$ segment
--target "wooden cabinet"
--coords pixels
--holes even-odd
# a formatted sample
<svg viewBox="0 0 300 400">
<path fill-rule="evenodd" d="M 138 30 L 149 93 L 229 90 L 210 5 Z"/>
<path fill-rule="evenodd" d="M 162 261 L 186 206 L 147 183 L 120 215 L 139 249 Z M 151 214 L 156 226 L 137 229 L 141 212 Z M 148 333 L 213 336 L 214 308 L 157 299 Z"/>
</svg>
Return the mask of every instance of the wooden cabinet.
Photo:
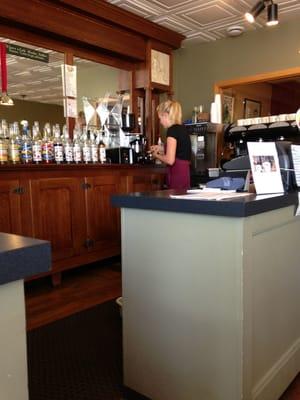
<svg viewBox="0 0 300 400">
<path fill-rule="evenodd" d="M 111 166 L 83 165 L 77 166 L 39 165 L 1 166 L 2 178 L 0 185 L 0 230 L 4 232 L 20 234 L 50 241 L 52 250 L 52 269 L 50 273 L 54 284 L 59 284 L 61 280 L 61 272 L 67 269 L 115 256 L 120 254 L 120 210 L 111 206 L 111 196 L 117 193 L 121 193 L 137 191 L 148 191 L 160 189 L 165 176 L 165 169 L 153 167 L 136 167 L 112 165 Z"/>
<path fill-rule="evenodd" d="M 9 180 L 7 181 L 2 181 L 0 184 L 0 231 L 5 233 L 9 233 L 22 234 L 21 213 L 21 199 L 22 191 L 19 180 Z"/>
<path fill-rule="evenodd" d="M 106 252 L 109 247 L 120 246 L 120 210 L 111 206 L 111 196 L 118 193 L 125 192 L 126 189 L 120 175 L 105 175 L 103 176 L 85 178 L 87 186 L 86 195 L 87 234 L 88 240 L 91 240 L 89 250 L 93 251 L 102 249 Z"/>
<path fill-rule="evenodd" d="M 84 196 L 84 189 L 80 181 L 76 178 L 49 178 L 45 179 L 35 179 L 30 182 L 31 186 L 32 204 L 33 210 L 32 214 L 33 226 L 33 236 L 37 238 L 51 241 L 53 262 L 55 261 L 71 257 L 81 254 L 85 249 L 85 242 L 86 238 Z"/>
<path fill-rule="evenodd" d="M 136 175 L 131 177 L 132 179 L 130 191 L 135 192 L 146 192 L 158 190 L 162 189 L 164 182 L 164 175 L 160 174 L 152 174 L 148 175 Z"/>
</svg>

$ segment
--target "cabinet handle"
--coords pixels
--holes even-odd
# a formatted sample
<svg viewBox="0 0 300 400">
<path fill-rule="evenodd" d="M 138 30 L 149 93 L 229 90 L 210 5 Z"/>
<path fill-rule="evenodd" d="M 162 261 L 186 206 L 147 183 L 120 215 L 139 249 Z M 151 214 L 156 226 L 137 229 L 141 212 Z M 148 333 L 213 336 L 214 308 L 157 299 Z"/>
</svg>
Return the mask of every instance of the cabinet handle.
<svg viewBox="0 0 300 400">
<path fill-rule="evenodd" d="M 87 183 L 83 183 L 82 182 L 81 187 L 83 190 L 87 190 L 91 188 L 91 184 Z"/>
<path fill-rule="evenodd" d="M 87 248 L 89 248 L 93 246 L 94 245 L 94 241 L 91 239 L 87 238 L 84 243 L 84 246 Z"/>
<path fill-rule="evenodd" d="M 12 191 L 13 193 L 18 194 L 20 195 L 25 193 L 25 189 L 22 187 L 16 187 L 18 188 L 14 188 Z"/>
</svg>

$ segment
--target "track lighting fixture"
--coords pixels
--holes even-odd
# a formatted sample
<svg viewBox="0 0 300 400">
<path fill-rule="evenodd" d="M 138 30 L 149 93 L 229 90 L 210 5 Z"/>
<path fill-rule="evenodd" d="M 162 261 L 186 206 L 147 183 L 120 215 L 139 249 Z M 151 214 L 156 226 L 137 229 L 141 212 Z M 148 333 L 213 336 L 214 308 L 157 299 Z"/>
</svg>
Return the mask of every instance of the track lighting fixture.
<svg viewBox="0 0 300 400">
<path fill-rule="evenodd" d="M 270 26 L 278 24 L 278 5 L 274 3 L 273 4 L 273 0 L 259 0 L 253 7 L 250 11 L 245 13 L 245 17 L 248 22 L 253 23 L 254 23 L 256 17 L 258 17 L 261 12 L 265 9 L 266 5 L 267 4 L 268 4 L 267 11 L 268 19 L 266 25 Z"/>
<path fill-rule="evenodd" d="M 277 25 L 279 21 L 278 20 L 278 5 L 272 2 L 272 3 L 268 5 L 267 14 L 268 12 L 268 20 L 266 24 L 269 26 Z"/>
</svg>

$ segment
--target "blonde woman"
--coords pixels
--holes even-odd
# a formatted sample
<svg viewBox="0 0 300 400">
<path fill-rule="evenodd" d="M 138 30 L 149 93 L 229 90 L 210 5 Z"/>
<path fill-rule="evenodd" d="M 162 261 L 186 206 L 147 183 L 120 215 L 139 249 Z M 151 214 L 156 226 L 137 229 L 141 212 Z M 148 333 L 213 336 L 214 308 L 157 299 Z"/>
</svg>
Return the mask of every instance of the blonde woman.
<svg viewBox="0 0 300 400">
<path fill-rule="evenodd" d="M 176 101 L 167 100 L 159 105 L 157 109 L 159 119 L 162 126 L 167 129 L 167 135 L 166 150 L 165 154 L 160 154 L 158 145 L 151 146 L 150 149 L 154 158 L 158 159 L 168 166 L 168 189 L 185 190 L 190 187 L 190 171 L 191 149 L 191 143 L 190 138 L 184 125 L 182 125 L 182 111 L 180 103 Z"/>
</svg>

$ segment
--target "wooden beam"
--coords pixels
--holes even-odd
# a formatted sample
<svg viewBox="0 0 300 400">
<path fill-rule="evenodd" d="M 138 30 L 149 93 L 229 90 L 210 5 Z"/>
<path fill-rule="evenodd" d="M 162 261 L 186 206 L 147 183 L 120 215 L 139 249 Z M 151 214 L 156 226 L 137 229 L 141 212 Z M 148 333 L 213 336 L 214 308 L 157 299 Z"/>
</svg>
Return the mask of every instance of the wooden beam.
<svg viewBox="0 0 300 400">
<path fill-rule="evenodd" d="M 41 47 L 63 53 L 69 52 L 71 50 L 75 56 L 117 68 L 131 71 L 135 64 L 133 61 L 128 61 L 126 57 L 123 58 L 117 55 L 108 55 L 98 49 L 88 47 L 87 45 L 75 43 L 70 44 L 64 41 L 63 38 L 51 36 L 45 32 L 38 32 L 40 31 L 30 32 L 21 27 L 17 27 L 16 24 L 12 25 L 4 24 L 0 17 L 0 36 L 36 46 Z"/>
<path fill-rule="evenodd" d="M 185 38 L 185 36 L 143 18 L 105 1 L 97 0 L 58 0 L 59 3 L 63 3 L 80 10 L 96 16 L 100 18 L 114 23 L 115 24 L 143 35 L 149 38 L 158 40 L 158 41 L 166 44 L 175 50 L 180 47 L 182 42 Z"/>
<path fill-rule="evenodd" d="M 18 0 L 17 4 L 9 0 L 1 0 L 1 17 L 14 22 L 18 22 L 32 28 L 36 28 L 56 34 L 78 42 L 85 43 L 123 55 L 136 60 L 145 60 L 146 40 L 142 35 L 132 32 L 125 28 L 114 26 L 95 17 L 85 15 L 81 15 L 79 11 L 74 11 L 64 7 L 62 3 L 56 4 L 47 1 L 35 0 Z"/>
</svg>

